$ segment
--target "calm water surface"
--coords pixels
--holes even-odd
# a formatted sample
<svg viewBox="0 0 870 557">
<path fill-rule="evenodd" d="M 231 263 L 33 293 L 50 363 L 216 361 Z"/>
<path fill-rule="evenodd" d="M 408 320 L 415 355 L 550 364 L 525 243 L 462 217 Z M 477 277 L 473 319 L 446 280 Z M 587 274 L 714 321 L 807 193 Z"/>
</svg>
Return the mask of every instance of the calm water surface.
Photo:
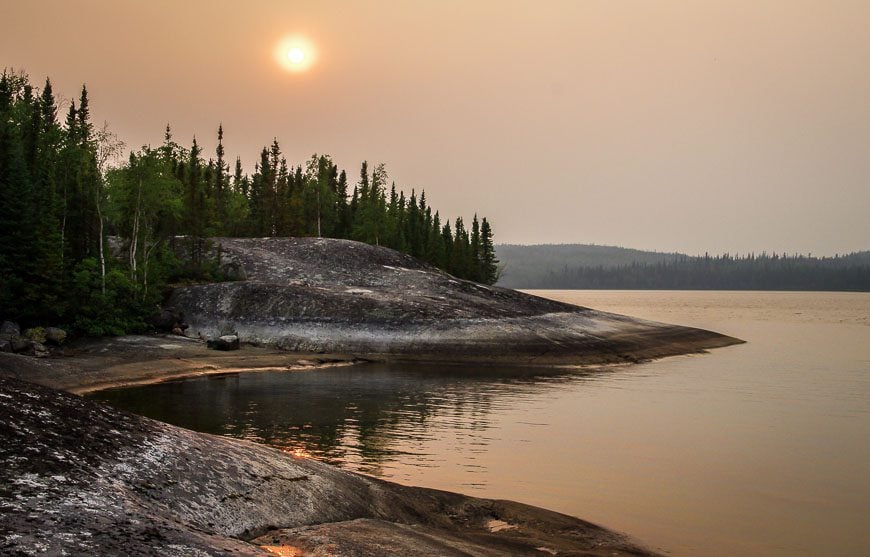
<svg viewBox="0 0 870 557">
<path fill-rule="evenodd" d="M 523 501 L 581 517 L 628 533 L 671 555 L 870 555 L 870 294 L 834 293 L 535 291 L 538 295 L 639 317 L 712 329 L 748 340 L 744 345 L 632 366 L 542 374 L 542 370 L 368 365 L 309 372 L 244 374 L 190 380 L 98 393 L 94 396 L 145 415 L 193 429 L 262 442 L 398 482 Z"/>
</svg>

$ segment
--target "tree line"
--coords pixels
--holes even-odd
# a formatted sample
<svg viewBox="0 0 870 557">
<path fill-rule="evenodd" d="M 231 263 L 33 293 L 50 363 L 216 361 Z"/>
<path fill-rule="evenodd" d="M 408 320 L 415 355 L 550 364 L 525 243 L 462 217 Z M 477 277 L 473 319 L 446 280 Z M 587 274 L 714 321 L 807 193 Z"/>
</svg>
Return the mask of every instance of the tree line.
<svg viewBox="0 0 870 557">
<path fill-rule="evenodd" d="M 384 165 L 363 163 L 354 184 L 328 155 L 315 155 L 303 164 L 290 166 L 276 140 L 263 149 L 251 175 L 246 173 L 238 156 L 231 167 L 226 158 L 222 125 L 218 127 L 215 155 L 206 158 L 195 138 L 187 149 L 174 141 L 169 125 L 160 147 L 146 146 L 130 153 L 125 162 L 113 166 L 109 163 L 121 154 L 124 145 L 104 126 L 98 129 L 91 121 L 87 87 L 70 105 L 62 122 L 50 80 L 39 90 L 24 74 L 4 71 L 0 80 L 0 316 L 26 323 L 61 324 L 87 335 L 117 334 L 144 329 L 147 317 L 154 312 L 166 283 L 184 280 L 220 280 L 220 270 L 209 249 L 208 238 L 218 236 L 316 236 L 357 240 L 402 251 L 462 278 L 490 284 L 496 282 L 498 271 L 490 222 L 475 215 L 469 225 L 460 217 L 442 222 L 439 212 L 427 204 L 425 192 L 407 194 L 390 182 Z M 109 239 L 122 239 L 109 247 Z"/>
<path fill-rule="evenodd" d="M 870 264 L 858 254 L 820 258 L 804 255 L 770 254 L 740 256 L 727 254 L 715 256 L 705 255 L 701 257 L 681 256 L 653 263 L 636 263 L 614 266 L 565 266 L 561 269 L 550 271 L 536 284 L 525 287 L 560 289 L 629 289 L 720 290 L 787 290 L 832 291 L 870 291 Z"/>
<path fill-rule="evenodd" d="M 460 278 L 491 284 L 496 281 L 498 270 L 491 225 L 475 214 L 469 227 L 460 216 L 452 223 L 442 222 L 439 212 L 428 205 L 424 191 L 407 195 L 392 182 L 387 190 L 388 176 L 383 163 L 372 167 L 363 161 L 357 182 L 350 186 L 348 176 L 328 155 L 314 155 L 303 165 L 289 166 L 276 139 L 262 150 L 251 177 L 243 172 L 241 160 L 237 156 L 232 172 L 225 158 L 222 126 L 218 126 L 216 156 L 205 161 L 196 138 L 188 150 L 173 141 L 171 129 L 167 126 L 163 144 L 157 148 L 145 147 L 131 154 L 127 163 L 108 171 L 107 178 L 112 220 L 121 236 L 131 239 L 130 269 L 148 268 L 149 250 L 180 234 L 190 236 L 190 260 L 196 265 L 202 264 L 204 240 L 210 237 L 275 237 L 308 236 L 350 239 L 387 247 L 415 256 Z"/>
</svg>

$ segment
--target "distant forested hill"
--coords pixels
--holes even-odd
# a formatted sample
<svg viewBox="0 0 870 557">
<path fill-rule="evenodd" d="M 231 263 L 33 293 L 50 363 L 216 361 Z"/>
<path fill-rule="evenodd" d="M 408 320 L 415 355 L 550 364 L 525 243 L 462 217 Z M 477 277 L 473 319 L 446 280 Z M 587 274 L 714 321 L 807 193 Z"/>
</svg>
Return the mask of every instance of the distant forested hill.
<svg viewBox="0 0 870 557">
<path fill-rule="evenodd" d="M 687 257 L 683 254 L 652 252 L 618 247 L 583 244 L 552 244 L 530 245 L 501 244 L 496 247 L 496 255 L 504 267 L 498 285 L 513 288 L 537 288 L 551 273 L 563 270 L 566 267 L 615 267 L 637 263 L 643 264 L 674 260 L 680 257 Z"/>
<path fill-rule="evenodd" d="M 689 256 L 685 254 L 650 252 L 615 247 L 573 244 L 569 245 L 497 245 L 497 255 L 504 267 L 499 285 L 514 288 L 591 289 L 684 289 L 763 290 L 821 290 L 870 291 L 870 250 L 840 256 L 820 258 L 802 255 L 770 254 L 734 256 L 728 254 L 716 256 Z"/>
</svg>

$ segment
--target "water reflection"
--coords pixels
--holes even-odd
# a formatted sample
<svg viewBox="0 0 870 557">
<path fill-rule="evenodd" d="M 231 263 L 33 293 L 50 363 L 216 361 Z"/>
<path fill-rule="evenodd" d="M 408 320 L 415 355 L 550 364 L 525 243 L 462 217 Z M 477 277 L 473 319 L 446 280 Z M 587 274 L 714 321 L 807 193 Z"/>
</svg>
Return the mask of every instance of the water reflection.
<svg viewBox="0 0 870 557">
<path fill-rule="evenodd" d="M 568 382 L 600 379 L 614 375 L 603 370 L 546 370 L 539 368 L 511 368 L 366 364 L 358 366 L 303 372 L 265 372 L 201 378 L 95 393 L 93 397 L 133 412 L 190 429 L 264 443 L 297 455 L 307 455 L 356 471 L 380 476 L 387 475 L 392 463 L 402 460 L 403 466 L 435 467 L 447 457 L 439 450 L 437 455 L 431 451 L 432 442 L 449 442 L 446 448 L 469 476 L 460 483 L 471 488 L 484 486 L 486 468 L 476 459 L 498 435 L 491 422 L 492 413 L 509 408 L 519 400 L 526 400 Z M 548 425 L 547 421 L 519 423 L 533 430 Z"/>
<path fill-rule="evenodd" d="M 870 335 L 870 293 L 670 292 L 576 292 L 543 292 L 553 298 L 644 318 L 707 328 L 746 339 L 749 343 L 700 355 L 678 357 L 605 371 L 543 375 L 540 369 L 363 366 L 310 372 L 246 374 L 100 393 L 96 396 L 137 412 L 194 429 L 268 443 L 399 482 L 535 504 L 625 531 L 673 556 L 763 556 L 870 555 L 866 524 L 870 511 Z"/>
</svg>

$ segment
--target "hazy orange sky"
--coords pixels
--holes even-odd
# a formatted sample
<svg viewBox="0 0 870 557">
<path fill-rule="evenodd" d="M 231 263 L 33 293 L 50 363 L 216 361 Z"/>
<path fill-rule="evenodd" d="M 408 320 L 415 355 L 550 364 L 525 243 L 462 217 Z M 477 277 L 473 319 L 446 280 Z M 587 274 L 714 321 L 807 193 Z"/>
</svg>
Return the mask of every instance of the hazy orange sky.
<svg viewBox="0 0 870 557">
<path fill-rule="evenodd" d="M 57 92 L 70 99 L 85 81 L 90 89 L 94 119 L 107 122 L 131 146 L 160 143 L 167 121 L 183 145 L 195 134 L 210 153 L 218 123 L 224 123 L 226 149 L 252 167 L 260 148 L 277 136 L 290 162 L 299 163 L 315 152 L 331 154 L 355 181 L 360 161 L 385 162 L 392 179 L 407 190 L 425 188 L 430 202 L 449 218 L 478 211 L 490 217 L 499 243 L 594 243 L 686 252 L 771 250 L 825 254 L 870 248 L 870 2 L 862 1 L 539 1 L 339 2 L 249 1 L 0 1 L 0 66 L 26 70 L 38 85 L 49 75 Z M 307 72 L 288 73 L 275 64 L 271 50 L 285 35 L 302 34 L 317 46 L 318 60 Z"/>
</svg>

